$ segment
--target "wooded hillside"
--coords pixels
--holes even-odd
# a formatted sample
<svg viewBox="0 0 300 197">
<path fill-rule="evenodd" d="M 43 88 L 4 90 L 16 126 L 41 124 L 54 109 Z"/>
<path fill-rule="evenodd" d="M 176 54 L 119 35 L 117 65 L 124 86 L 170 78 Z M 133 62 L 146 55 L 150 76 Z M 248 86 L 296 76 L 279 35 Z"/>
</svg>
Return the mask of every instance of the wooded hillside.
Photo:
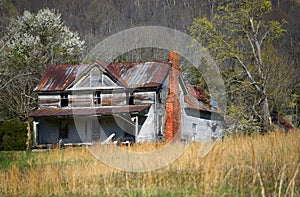
<svg viewBox="0 0 300 197">
<path fill-rule="evenodd" d="M 54 9 L 60 13 L 62 20 L 71 31 L 78 32 L 81 39 L 85 41 L 86 46 L 83 53 L 83 57 L 98 43 L 109 36 L 126 29 L 134 27 L 145 26 L 163 26 L 173 28 L 191 35 L 190 28 L 193 23 L 194 18 L 201 18 L 205 17 L 209 20 L 213 20 L 214 16 L 218 12 L 217 8 L 223 4 L 231 1 L 225 0 L 181 0 L 129 0 L 125 1 L 117 0 L 68 0 L 64 1 L 56 0 L 0 0 L 0 39 L 8 32 L 7 27 L 11 19 L 23 15 L 26 10 L 36 14 L 41 8 L 47 8 Z M 288 72 L 284 72 L 286 67 L 274 67 L 268 83 L 274 86 L 266 88 L 274 90 L 266 93 L 269 97 L 270 107 L 270 111 L 281 116 L 289 116 L 290 120 L 297 128 L 299 125 L 299 100 L 300 88 L 299 82 L 300 74 L 300 23 L 298 19 L 300 18 L 300 0 L 272 0 L 272 11 L 263 20 L 273 20 L 281 22 L 282 26 L 285 30 L 281 38 L 269 44 L 272 46 L 272 53 L 268 53 L 268 59 L 275 62 L 266 62 L 270 65 L 277 63 L 289 67 Z M 135 53 L 129 57 L 125 56 L 125 60 L 133 61 L 142 59 L 151 59 L 153 54 L 141 51 Z M 1 120 L 12 116 L 7 112 L 5 107 L 0 106 L 0 112 Z M 198 80 L 199 75 L 193 76 L 187 74 L 192 81 L 198 85 L 205 84 Z M 223 69 L 232 66 L 232 62 L 226 60 L 220 67 Z M 229 94 L 229 102 L 234 103 L 232 98 L 246 95 Z M 0 96 L 2 100 L 7 96 L 2 91 Z M 5 61 L 1 60 L 1 65 L 6 65 Z M 6 47 L 1 45 L 1 52 Z M 226 74 L 223 79 L 228 80 Z M 231 91 L 235 86 L 230 86 Z M 294 73 L 289 76 L 288 73 Z"/>
<path fill-rule="evenodd" d="M 62 14 L 62 18 L 71 29 L 78 31 L 84 40 L 87 41 L 87 48 L 93 47 L 95 43 L 110 35 L 128 28 L 139 26 L 148 25 L 167 26 L 184 32 L 188 32 L 188 27 L 191 25 L 193 18 L 205 16 L 210 17 L 212 16 L 217 5 L 217 0 L 205 0 L 201 1 L 195 0 L 131 0 L 124 1 L 116 0 L 68 0 L 64 1 L 54 0 L 25 0 L 21 1 L 15 0 L 0 0 L 1 34 L 8 23 L 8 19 L 13 16 L 20 15 L 26 10 L 36 12 L 40 9 L 46 7 L 57 9 Z M 274 11 L 269 17 L 279 20 L 285 19 L 288 23 L 286 24 L 287 32 L 284 39 L 280 45 L 286 49 L 286 52 L 297 53 L 299 57 L 300 27 L 299 21 L 300 13 L 300 2 L 297 0 L 272 0 Z"/>
</svg>

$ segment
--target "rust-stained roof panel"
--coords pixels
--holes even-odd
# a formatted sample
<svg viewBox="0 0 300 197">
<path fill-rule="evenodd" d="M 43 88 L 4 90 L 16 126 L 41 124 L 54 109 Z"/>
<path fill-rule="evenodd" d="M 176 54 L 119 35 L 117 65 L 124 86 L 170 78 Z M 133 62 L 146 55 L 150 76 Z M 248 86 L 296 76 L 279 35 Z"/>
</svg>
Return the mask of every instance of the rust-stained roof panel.
<svg viewBox="0 0 300 197">
<path fill-rule="evenodd" d="M 200 101 L 199 101 L 194 97 L 190 94 L 186 94 L 188 95 L 184 95 L 184 101 L 186 104 L 187 108 L 196 109 L 196 110 L 205 111 L 212 111 L 209 106 L 205 105 Z"/>
<path fill-rule="evenodd" d="M 106 68 L 107 71 L 114 75 L 114 77 L 121 81 L 125 84 L 127 88 L 142 88 L 157 87 L 161 85 L 166 77 L 169 71 L 170 67 L 169 63 L 163 62 L 147 62 L 139 63 L 132 62 L 128 63 L 115 63 L 109 64 Z"/>
<path fill-rule="evenodd" d="M 81 72 L 86 69 L 89 65 L 49 65 L 43 76 L 34 89 L 34 91 L 40 92 L 45 91 L 60 91 L 64 90 L 75 80 L 76 76 L 79 72 Z"/>
<path fill-rule="evenodd" d="M 209 106 L 210 102 L 210 98 L 208 94 L 206 93 L 204 89 L 194 85 L 188 84 L 186 84 L 186 86 L 190 95 L 194 97 L 199 101 L 203 102 L 205 105 Z"/>
<path fill-rule="evenodd" d="M 149 108 L 149 105 L 127 105 L 123 106 L 106 107 L 90 108 L 72 108 L 74 109 L 68 108 L 42 108 L 38 109 L 29 115 L 32 117 L 59 116 L 76 116 L 97 115 L 99 116 L 104 115 L 110 115 L 124 113 L 136 113 L 141 112 Z"/>
<path fill-rule="evenodd" d="M 144 62 L 140 63 L 134 62 L 126 63 L 128 62 L 116 63 L 107 63 L 98 61 L 97 63 L 105 69 L 108 73 L 122 84 L 127 88 L 147 88 L 158 87 L 162 84 L 168 73 L 170 68 L 170 64 L 166 61 L 154 62 Z M 43 76 L 37 85 L 33 90 L 37 92 L 56 91 L 63 91 L 75 80 L 76 76 L 80 76 L 80 74 L 85 72 L 92 64 L 86 65 L 50 65 L 45 72 Z"/>
<path fill-rule="evenodd" d="M 204 90 L 196 86 L 188 84 L 186 84 L 188 90 L 188 94 L 186 95 L 184 95 L 184 100 L 188 108 L 194 109 L 202 111 L 216 112 L 217 111 L 210 107 L 210 100 L 209 95 L 206 94 Z"/>
</svg>

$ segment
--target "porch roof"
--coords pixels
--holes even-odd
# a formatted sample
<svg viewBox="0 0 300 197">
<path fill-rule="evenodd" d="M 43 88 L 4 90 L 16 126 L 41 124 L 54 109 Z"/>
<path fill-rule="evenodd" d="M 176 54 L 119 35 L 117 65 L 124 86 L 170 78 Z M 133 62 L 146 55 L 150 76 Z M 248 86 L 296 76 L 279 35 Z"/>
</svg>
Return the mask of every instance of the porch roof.
<svg viewBox="0 0 300 197">
<path fill-rule="evenodd" d="M 60 116 L 84 116 L 93 115 L 97 116 L 106 115 L 110 115 L 124 113 L 138 113 L 143 111 L 149 108 L 151 106 L 147 104 L 148 105 L 133 105 L 117 106 L 113 106 L 89 108 L 42 108 L 38 109 L 29 115 L 32 117 L 46 117 L 53 116 L 51 117 Z"/>
</svg>

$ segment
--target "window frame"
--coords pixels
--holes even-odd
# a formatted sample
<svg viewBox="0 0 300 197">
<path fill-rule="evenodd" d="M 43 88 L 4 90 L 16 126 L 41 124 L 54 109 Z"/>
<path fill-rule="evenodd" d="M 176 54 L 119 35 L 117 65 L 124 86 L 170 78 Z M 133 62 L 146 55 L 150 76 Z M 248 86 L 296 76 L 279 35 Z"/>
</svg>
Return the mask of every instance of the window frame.
<svg viewBox="0 0 300 197">
<path fill-rule="evenodd" d="M 68 92 L 63 92 L 65 93 L 60 93 L 60 107 L 68 107 L 69 105 L 69 96 Z"/>
<path fill-rule="evenodd" d="M 93 98 L 93 102 L 94 106 L 100 106 L 102 102 L 101 100 L 101 96 L 102 92 L 99 90 L 98 90 L 94 92 Z"/>
</svg>

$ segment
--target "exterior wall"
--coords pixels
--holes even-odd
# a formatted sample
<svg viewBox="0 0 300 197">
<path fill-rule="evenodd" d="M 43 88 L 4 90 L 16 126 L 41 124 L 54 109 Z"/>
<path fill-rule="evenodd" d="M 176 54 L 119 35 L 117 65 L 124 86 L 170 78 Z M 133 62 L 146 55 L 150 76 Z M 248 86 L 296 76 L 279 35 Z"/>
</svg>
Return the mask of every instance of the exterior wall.
<svg viewBox="0 0 300 197">
<path fill-rule="evenodd" d="M 71 120 L 73 124 L 69 125 L 69 132 L 68 139 L 65 139 L 64 142 L 69 143 L 76 141 L 76 143 L 91 143 L 92 141 L 92 123 L 90 119 L 86 118 L 79 119 L 77 118 L 76 117 L 75 122 L 73 119 L 68 121 L 71 122 Z"/>
<path fill-rule="evenodd" d="M 136 92 L 134 93 L 133 94 L 134 100 L 134 104 L 153 104 L 155 101 L 155 92 Z"/>
<path fill-rule="evenodd" d="M 123 136 L 124 136 L 124 132 L 116 122 L 113 116 L 104 116 L 102 117 L 91 117 L 88 119 L 77 119 L 75 120 L 78 133 L 82 140 L 86 140 L 86 142 L 94 143 L 101 142 L 105 140 L 113 133 L 116 133 L 115 138 L 119 138 Z"/>
<path fill-rule="evenodd" d="M 68 131 L 68 137 L 63 139 L 63 143 L 91 143 L 97 141 L 103 141 L 113 133 L 115 133 L 115 140 L 125 136 L 124 128 L 126 124 L 122 123 L 125 121 L 116 121 L 113 116 L 109 116 L 100 118 L 95 117 L 85 118 L 76 118 L 75 121 L 72 119 L 50 119 L 44 118 L 35 121 L 39 121 L 38 130 L 38 145 L 45 144 L 56 144 L 60 141 L 59 135 L 59 131 L 61 127 L 67 125 Z"/>
<path fill-rule="evenodd" d="M 108 92 L 105 92 L 101 93 L 101 106 L 119 106 L 126 105 L 126 93 L 124 92 Z"/>
<path fill-rule="evenodd" d="M 213 139 L 219 137 L 222 126 L 222 121 L 218 120 L 211 120 L 210 117 L 206 117 L 206 115 L 202 115 L 203 112 L 201 112 L 189 109 L 185 109 L 183 110 L 182 111 L 182 129 L 181 138 L 184 140 L 190 140 L 203 142 L 212 140 Z"/>
<path fill-rule="evenodd" d="M 38 144 L 51 144 L 58 143 L 59 139 L 59 121 L 58 121 L 55 119 L 42 119 L 40 120 L 36 120 L 39 122 L 38 129 Z"/>
<path fill-rule="evenodd" d="M 116 118 L 112 116 L 108 116 L 106 117 L 100 117 L 99 120 L 99 125 L 102 131 L 103 131 L 100 137 L 100 141 L 103 141 L 113 133 L 115 133 L 116 134 L 114 138 L 114 140 L 119 139 L 125 136 L 125 134 L 124 130 L 126 130 L 126 126 L 124 126 L 124 120 L 116 119 Z M 134 130 L 133 131 L 134 133 Z"/>
<path fill-rule="evenodd" d="M 102 72 L 98 66 L 95 66 L 83 77 L 78 81 L 77 81 L 72 89 L 76 90 L 80 89 L 84 89 L 93 87 L 98 89 L 109 87 L 120 87 L 107 76 Z"/>
<path fill-rule="evenodd" d="M 155 115 L 154 110 L 155 106 L 153 105 L 151 105 L 151 106 L 148 113 L 147 117 L 143 124 L 142 124 L 137 138 L 136 141 L 137 142 L 139 143 L 147 141 L 155 141 L 156 134 L 155 133 L 155 126 L 156 128 L 155 121 Z"/>
<path fill-rule="evenodd" d="M 91 92 L 75 92 L 74 90 L 73 94 L 69 95 L 69 106 L 74 107 L 89 107 L 93 106 L 93 93 Z"/>
<path fill-rule="evenodd" d="M 41 94 L 43 95 L 38 95 L 38 99 L 39 105 L 40 108 L 47 107 L 59 107 L 60 105 L 60 95 L 58 94 Z"/>
<path fill-rule="evenodd" d="M 68 107 L 93 107 L 94 105 L 94 91 L 73 91 L 72 94 L 68 94 Z M 117 106 L 126 105 L 127 101 L 126 100 L 126 93 L 124 92 L 111 92 L 103 91 L 105 92 L 101 92 L 100 99 L 101 97 L 101 104 L 98 106 Z M 39 107 L 42 108 L 47 108 L 52 107 L 57 108 L 61 106 L 60 104 L 61 98 L 59 94 L 49 94 L 47 95 L 40 95 L 38 96 L 39 102 Z"/>
<path fill-rule="evenodd" d="M 84 142 L 80 137 L 77 132 L 74 122 L 72 119 L 63 119 L 65 120 L 59 119 L 45 119 L 47 118 L 43 119 L 37 120 L 39 122 L 38 129 L 38 144 L 54 144 L 58 143 L 60 139 L 59 132 L 63 122 L 64 125 L 68 124 L 68 138 L 62 140 L 66 143 L 80 143 Z"/>
</svg>

